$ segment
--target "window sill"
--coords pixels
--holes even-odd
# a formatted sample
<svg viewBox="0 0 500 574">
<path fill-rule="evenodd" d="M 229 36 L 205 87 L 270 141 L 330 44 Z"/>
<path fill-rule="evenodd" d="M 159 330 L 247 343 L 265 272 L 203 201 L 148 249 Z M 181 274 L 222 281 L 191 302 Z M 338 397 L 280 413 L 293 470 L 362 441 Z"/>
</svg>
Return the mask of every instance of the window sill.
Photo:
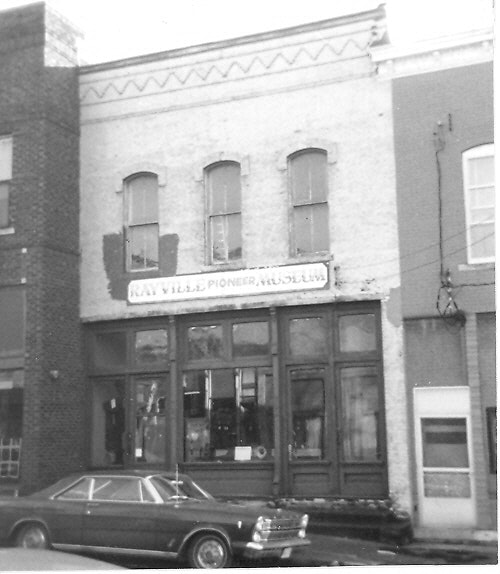
<svg viewBox="0 0 500 574">
<path fill-rule="evenodd" d="M 323 262 L 327 263 L 334 259 L 332 253 L 322 252 L 321 253 L 307 254 L 302 255 L 298 256 L 290 256 L 287 263 L 289 264 L 310 263 Z"/>
<path fill-rule="evenodd" d="M 493 271 L 495 268 L 495 262 L 487 262 L 483 263 L 476 263 L 458 264 L 458 271 L 476 271 L 492 269 Z"/>
<path fill-rule="evenodd" d="M 0 235 L 8 235 L 16 233 L 14 227 L 10 227 L 6 228 L 0 228 Z"/>
<path fill-rule="evenodd" d="M 233 262 L 217 264 L 210 264 L 202 266 L 202 272 L 209 272 L 226 271 L 239 270 L 246 269 L 246 266 L 243 260 L 238 260 Z"/>
</svg>

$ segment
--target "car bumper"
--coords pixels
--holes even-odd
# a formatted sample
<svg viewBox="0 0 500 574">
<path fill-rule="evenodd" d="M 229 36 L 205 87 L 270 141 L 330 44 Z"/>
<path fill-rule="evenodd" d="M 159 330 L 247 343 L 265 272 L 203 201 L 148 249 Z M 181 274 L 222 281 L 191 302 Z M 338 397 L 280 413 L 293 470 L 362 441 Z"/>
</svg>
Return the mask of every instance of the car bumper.
<svg viewBox="0 0 500 574">
<path fill-rule="evenodd" d="M 250 542 L 246 544 L 242 555 L 247 558 L 290 558 L 293 548 L 306 546 L 310 544 L 310 539 L 304 539 L 287 540 L 275 541 Z"/>
</svg>

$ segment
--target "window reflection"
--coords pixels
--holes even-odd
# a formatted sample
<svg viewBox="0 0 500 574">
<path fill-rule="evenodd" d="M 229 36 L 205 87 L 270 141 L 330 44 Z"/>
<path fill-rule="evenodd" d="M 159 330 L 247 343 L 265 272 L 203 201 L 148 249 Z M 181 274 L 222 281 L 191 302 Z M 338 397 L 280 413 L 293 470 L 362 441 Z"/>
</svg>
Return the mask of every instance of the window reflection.
<svg viewBox="0 0 500 574">
<path fill-rule="evenodd" d="M 196 326 L 188 328 L 188 355 L 189 359 L 197 360 L 211 358 L 218 358 L 222 357 L 223 346 L 222 329 L 222 325 L 212 325 L 208 326 Z"/>
<path fill-rule="evenodd" d="M 324 455 L 324 436 L 325 402 L 324 373 L 323 369 L 309 369 L 305 370 L 295 370 L 291 372 L 291 393 L 293 448 L 292 452 L 295 458 L 311 458 L 322 459 Z"/>
<path fill-rule="evenodd" d="M 124 410 L 125 398 L 124 381 L 118 380 L 114 381 L 103 381 L 95 382 L 93 388 L 92 413 L 92 441 L 91 462 L 93 466 L 101 466 L 105 467 L 123 464 L 125 449 L 125 417 Z"/>
<path fill-rule="evenodd" d="M 159 463 L 165 461 L 166 436 L 165 405 L 165 399 L 162 380 L 155 377 L 155 379 L 145 379 L 136 382 L 136 420 L 135 443 L 135 460 L 142 462 L 150 462 Z"/>
<path fill-rule="evenodd" d="M 376 350 L 376 326 L 374 314 L 360 314 L 358 315 L 344 315 L 339 318 L 340 351 L 344 352 L 363 352 Z"/>
<path fill-rule="evenodd" d="M 139 331 L 135 333 L 135 359 L 137 364 L 150 364 L 166 362 L 168 358 L 168 339 L 167 332 L 164 328 L 155 330 Z"/>
<path fill-rule="evenodd" d="M 293 356 L 310 356 L 314 357 L 328 355 L 328 342 L 327 321 L 321 317 L 307 317 L 301 318 L 291 319 L 289 323 L 290 353 Z"/>
<path fill-rule="evenodd" d="M 246 356 L 264 355 L 269 353 L 269 327 L 267 322 L 259 321 L 261 322 L 239 323 L 233 324 L 232 330 L 233 342 L 233 355 L 241 357 Z"/>
<path fill-rule="evenodd" d="M 379 415 L 379 395 L 376 369 L 371 367 L 353 367 L 342 369 L 341 374 L 342 403 L 343 411 L 343 449 L 345 461 L 373 461 L 380 458 Z"/>
<path fill-rule="evenodd" d="M 242 369 L 222 369 L 198 371 L 185 373 L 183 378 L 185 435 L 185 461 L 222 460 L 240 461 L 270 459 L 273 455 L 273 390 L 271 370 L 267 368 L 244 368 Z"/>
</svg>

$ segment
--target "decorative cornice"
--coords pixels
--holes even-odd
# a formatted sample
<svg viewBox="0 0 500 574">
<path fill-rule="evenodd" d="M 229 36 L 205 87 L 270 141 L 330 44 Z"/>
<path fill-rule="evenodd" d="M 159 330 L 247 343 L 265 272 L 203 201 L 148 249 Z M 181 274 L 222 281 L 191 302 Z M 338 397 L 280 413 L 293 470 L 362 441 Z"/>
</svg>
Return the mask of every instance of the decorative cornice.
<svg viewBox="0 0 500 574">
<path fill-rule="evenodd" d="M 493 33 L 489 30 L 479 30 L 471 32 L 421 41 L 406 47 L 389 46 L 373 47 L 371 53 L 373 61 L 377 66 L 378 75 L 383 79 L 389 79 L 482 63 L 493 61 Z"/>
<path fill-rule="evenodd" d="M 293 33 L 274 37 L 270 40 L 265 34 L 245 43 L 226 41 L 222 47 L 191 52 L 186 49 L 157 55 L 154 60 L 129 59 L 109 67 L 84 68 L 80 73 L 80 91 L 82 105 L 89 105 L 169 92 L 240 80 L 346 61 L 358 58 L 366 58 L 369 62 L 370 46 L 380 41 L 385 32 L 385 22 L 374 19 L 339 28 L 322 26 L 318 29 L 302 27 Z"/>
</svg>

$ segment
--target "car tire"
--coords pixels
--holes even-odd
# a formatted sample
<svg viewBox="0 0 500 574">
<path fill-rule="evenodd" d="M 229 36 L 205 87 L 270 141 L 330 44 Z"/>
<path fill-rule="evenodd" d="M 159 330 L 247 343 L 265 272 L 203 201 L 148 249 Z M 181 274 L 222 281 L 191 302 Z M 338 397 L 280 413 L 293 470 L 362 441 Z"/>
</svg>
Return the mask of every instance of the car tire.
<svg viewBox="0 0 500 574">
<path fill-rule="evenodd" d="M 45 527 L 39 524 L 32 523 L 24 526 L 19 530 L 15 537 L 15 545 L 18 547 L 38 549 L 47 549 L 50 547 L 49 536 Z"/>
<path fill-rule="evenodd" d="M 231 561 L 231 555 L 227 544 L 219 535 L 207 533 L 196 536 L 188 547 L 187 557 L 190 567 L 195 568 L 224 568 L 229 566 Z"/>
</svg>

